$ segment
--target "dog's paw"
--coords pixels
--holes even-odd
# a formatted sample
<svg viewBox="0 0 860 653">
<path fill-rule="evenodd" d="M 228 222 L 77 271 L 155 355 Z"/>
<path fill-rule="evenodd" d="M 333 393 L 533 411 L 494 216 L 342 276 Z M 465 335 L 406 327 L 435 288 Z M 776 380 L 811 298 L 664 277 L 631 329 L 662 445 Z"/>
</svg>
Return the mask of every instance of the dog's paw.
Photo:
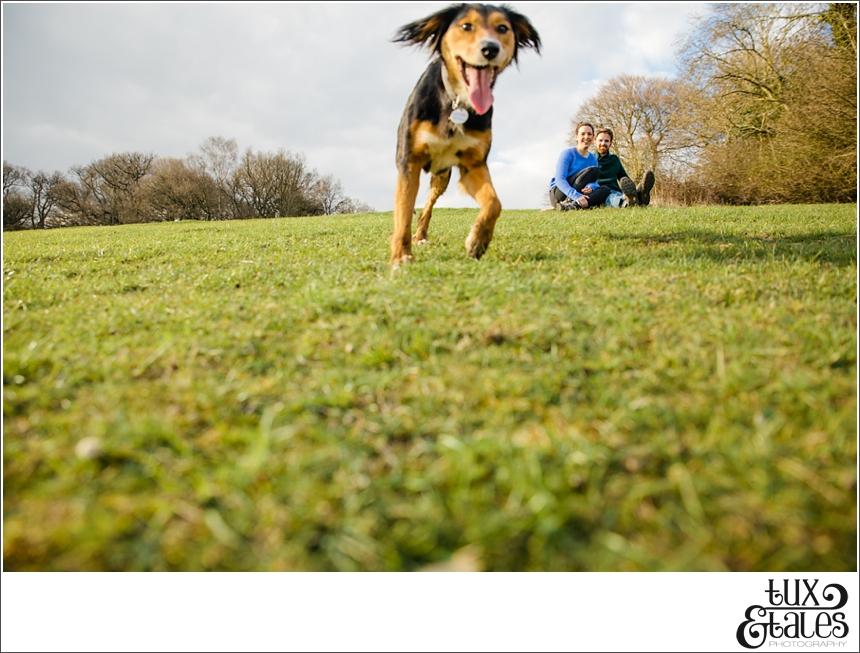
<svg viewBox="0 0 860 653">
<path fill-rule="evenodd" d="M 393 259 L 391 263 L 391 267 L 392 271 L 397 271 L 401 266 L 412 262 L 414 257 L 410 254 L 404 254 Z"/>
<path fill-rule="evenodd" d="M 416 236 L 413 240 L 413 244 L 419 246 L 421 246 L 429 244 L 429 240 L 425 237 L 420 237 Z"/>
<path fill-rule="evenodd" d="M 469 256 L 478 260 L 482 257 L 489 247 L 489 239 L 478 237 L 473 234 L 475 233 L 470 233 L 465 242 L 465 247 L 466 251 Z"/>
</svg>

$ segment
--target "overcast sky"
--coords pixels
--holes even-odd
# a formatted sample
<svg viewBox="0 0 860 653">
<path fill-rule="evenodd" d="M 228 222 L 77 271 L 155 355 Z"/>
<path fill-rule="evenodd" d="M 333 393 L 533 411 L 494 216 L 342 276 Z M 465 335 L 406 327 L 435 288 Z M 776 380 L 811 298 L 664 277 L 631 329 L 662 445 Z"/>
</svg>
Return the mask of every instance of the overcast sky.
<svg viewBox="0 0 860 653">
<path fill-rule="evenodd" d="M 180 157 L 193 153 L 208 136 L 235 138 L 240 149 L 273 151 L 282 149 L 304 154 L 310 166 L 341 180 L 345 193 L 381 210 L 391 210 L 395 178 L 394 157 L 397 125 L 406 100 L 429 59 L 426 52 L 389 42 L 399 26 L 445 7 L 449 3 L 137 4 L 3 4 L 3 160 L 35 170 L 63 171 L 116 152 L 137 151 Z M 543 40 L 543 56 L 521 50 L 519 68 L 512 66 L 496 81 L 492 145 L 488 166 L 505 208 L 535 208 L 544 204 L 545 190 L 577 107 L 606 80 L 623 73 L 675 76 L 677 42 L 690 28 L 690 17 L 708 12 L 704 3 L 508 3 L 530 19 Z M 452 184 L 438 206 L 475 206 L 474 201 Z M 418 201 L 422 204 L 430 179 L 424 174 Z"/>
</svg>

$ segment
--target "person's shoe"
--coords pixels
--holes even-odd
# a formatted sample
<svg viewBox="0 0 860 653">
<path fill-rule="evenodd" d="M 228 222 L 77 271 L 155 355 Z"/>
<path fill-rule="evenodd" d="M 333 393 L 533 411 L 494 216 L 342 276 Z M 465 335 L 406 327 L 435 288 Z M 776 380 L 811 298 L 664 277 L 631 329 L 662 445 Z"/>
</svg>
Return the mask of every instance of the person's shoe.
<svg viewBox="0 0 860 653">
<path fill-rule="evenodd" d="M 637 203 L 638 195 L 637 188 L 633 180 L 628 177 L 622 177 L 619 181 L 620 188 L 627 198 L 629 206 Z"/>
<path fill-rule="evenodd" d="M 646 206 L 650 204 L 650 193 L 653 188 L 655 181 L 655 177 L 653 172 L 649 170 L 646 172 L 642 182 L 637 190 L 637 195 L 638 203 L 642 206 Z"/>
</svg>

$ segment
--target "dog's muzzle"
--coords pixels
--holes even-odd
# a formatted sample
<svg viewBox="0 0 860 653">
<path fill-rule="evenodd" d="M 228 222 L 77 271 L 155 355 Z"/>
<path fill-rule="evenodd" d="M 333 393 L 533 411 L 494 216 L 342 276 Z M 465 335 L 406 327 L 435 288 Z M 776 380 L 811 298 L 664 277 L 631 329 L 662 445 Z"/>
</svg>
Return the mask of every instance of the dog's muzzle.
<svg viewBox="0 0 860 653">
<path fill-rule="evenodd" d="M 500 45 L 497 41 L 491 40 L 484 40 L 481 45 L 481 52 L 488 61 L 492 61 L 499 54 L 500 50 Z"/>
</svg>

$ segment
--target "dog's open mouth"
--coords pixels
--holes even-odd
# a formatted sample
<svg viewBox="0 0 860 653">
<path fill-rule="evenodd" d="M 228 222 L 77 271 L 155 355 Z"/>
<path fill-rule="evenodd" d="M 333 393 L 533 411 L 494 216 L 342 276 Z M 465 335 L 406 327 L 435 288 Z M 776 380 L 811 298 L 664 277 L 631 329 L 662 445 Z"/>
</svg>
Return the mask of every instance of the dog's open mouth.
<svg viewBox="0 0 860 653">
<path fill-rule="evenodd" d="M 493 103 L 492 89 L 499 69 L 491 65 L 477 66 L 466 63 L 462 58 L 457 57 L 462 77 L 468 89 L 470 101 L 478 115 L 483 115 L 490 109 Z"/>
</svg>

